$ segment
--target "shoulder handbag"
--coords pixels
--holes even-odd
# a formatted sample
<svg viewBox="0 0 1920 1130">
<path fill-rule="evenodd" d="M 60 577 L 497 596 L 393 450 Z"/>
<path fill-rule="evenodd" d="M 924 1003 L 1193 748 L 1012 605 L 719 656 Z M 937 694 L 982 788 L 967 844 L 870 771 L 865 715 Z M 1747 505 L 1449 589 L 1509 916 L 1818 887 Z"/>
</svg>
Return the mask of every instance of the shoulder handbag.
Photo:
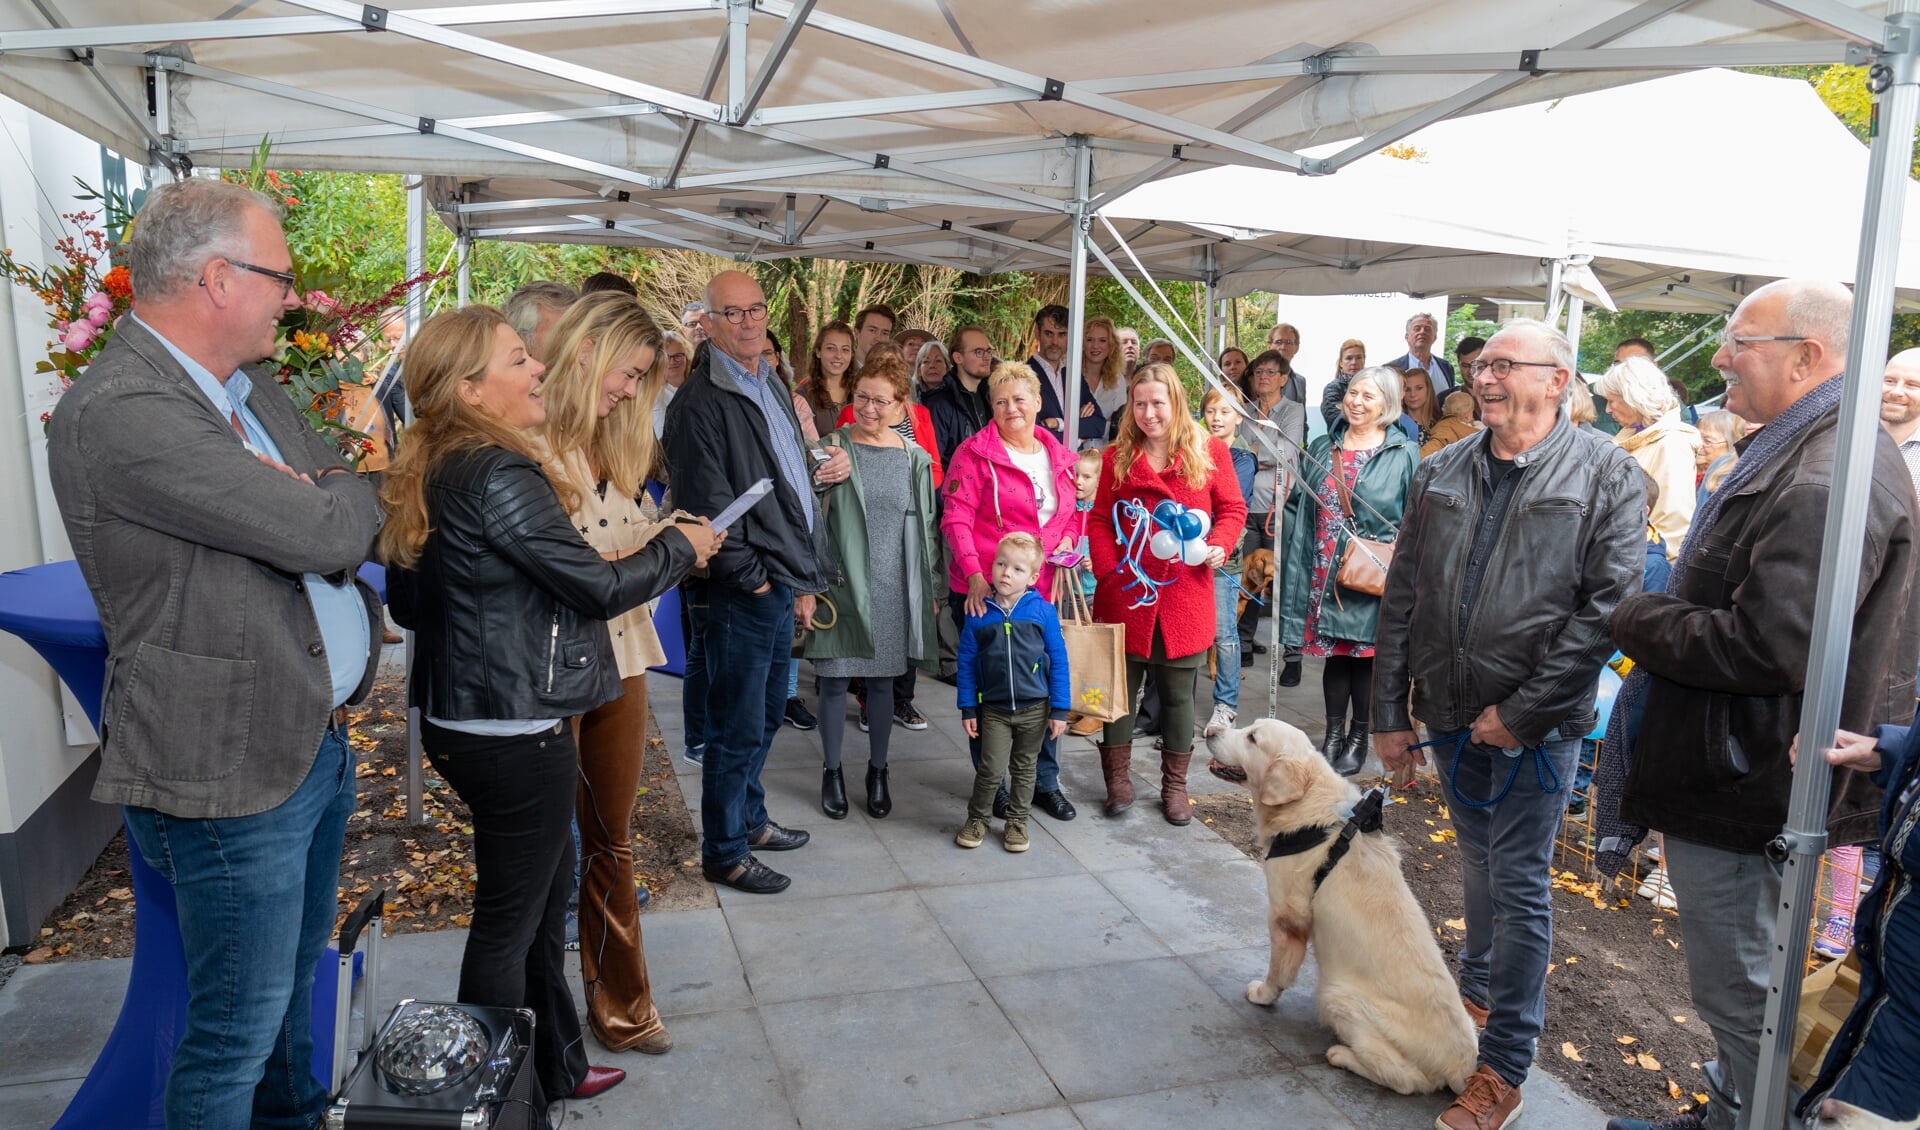
<svg viewBox="0 0 1920 1130">
<path fill-rule="evenodd" d="M 1392 543 L 1365 538 L 1360 536 L 1341 465 L 1337 457 L 1332 462 L 1332 475 L 1349 534 L 1336 577 L 1338 586 L 1376 597 L 1383 595 L 1393 554 Z"/>
</svg>

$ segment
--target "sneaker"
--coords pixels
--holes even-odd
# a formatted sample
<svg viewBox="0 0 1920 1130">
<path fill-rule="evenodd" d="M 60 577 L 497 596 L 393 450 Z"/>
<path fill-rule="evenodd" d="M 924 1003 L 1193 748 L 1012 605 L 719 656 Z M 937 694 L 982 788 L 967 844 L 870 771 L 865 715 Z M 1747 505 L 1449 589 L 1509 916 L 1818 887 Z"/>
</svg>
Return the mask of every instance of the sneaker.
<svg viewBox="0 0 1920 1130">
<path fill-rule="evenodd" d="M 1504 1130 L 1518 1119 L 1523 1106 L 1520 1089 L 1510 1084 L 1489 1066 L 1481 1065 L 1468 1079 L 1464 1090 L 1436 1119 L 1435 1130 Z"/>
<path fill-rule="evenodd" d="M 1830 917 L 1813 940 L 1812 946 L 1815 952 L 1825 958 L 1837 960 L 1845 957 L 1853 945 L 1852 919 L 1849 915 L 1835 915 Z"/>
<path fill-rule="evenodd" d="M 1003 830 L 1003 845 L 1006 851 L 1012 853 L 1019 853 L 1028 851 L 1030 844 L 1026 823 L 1019 821 L 1008 821 Z"/>
<path fill-rule="evenodd" d="M 864 733 L 870 732 L 870 728 L 867 711 L 865 705 L 860 705 L 858 712 L 858 727 Z"/>
<path fill-rule="evenodd" d="M 1585 817 L 1589 808 L 1589 800 L 1586 794 L 1580 793 L 1573 796 L 1569 802 L 1567 809 L 1567 815 L 1571 818 L 1577 819 Z"/>
<path fill-rule="evenodd" d="M 929 725 L 928 721 L 910 702 L 896 704 L 894 711 L 894 721 L 910 731 L 925 731 Z"/>
<path fill-rule="evenodd" d="M 1637 893 L 1642 897 L 1650 899 L 1658 909 L 1677 910 L 1677 898 L 1663 866 L 1650 874 Z"/>
<path fill-rule="evenodd" d="M 682 758 L 690 764 L 697 766 L 703 766 L 704 756 L 706 746 L 689 746 L 683 749 Z"/>
<path fill-rule="evenodd" d="M 1236 720 L 1237 714 L 1235 709 L 1224 704 L 1215 704 L 1211 717 L 1205 728 L 1205 736 L 1210 738 L 1231 728 Z"/>
<path fill-rule="evenodd" d="M 962 826 L 955 838 L 955 843 L 959 846 L 967 849 L 978 848 L 984 841 L 988 832 L 987 824 L 983 821 L 969 818 Z"/>
<path fill-rule="evenodd" d="M 1706 1124 L 1701 1111 L 1706 1108 L 1702 1107 L 1665 1119 L 1655 1120 L 1622 1117 L 1610 1118 L 1606 1125 L 1606 1130 L 1703 1130 Z"/>
<path fill-rule="evenodd" d="M 797 696 L 787 699 L 785 711 L 785 721 L 797 730 L 808 731 L 815 729 L 817 725 L 817 718 Z"/>
</svg>

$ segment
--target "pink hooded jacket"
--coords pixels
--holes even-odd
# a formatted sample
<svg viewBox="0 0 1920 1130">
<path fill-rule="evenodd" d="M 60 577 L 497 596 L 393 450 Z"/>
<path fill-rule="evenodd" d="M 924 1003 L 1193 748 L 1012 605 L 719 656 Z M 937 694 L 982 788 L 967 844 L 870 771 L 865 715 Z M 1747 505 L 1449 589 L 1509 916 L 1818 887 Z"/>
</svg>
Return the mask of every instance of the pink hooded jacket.
<svg viewBox="0 0 1920 1130">
<path fill-rule="evenodd" d="M 1044 554 L 1052 554 L 1064 538 L 1079 541 L 1085 517 L 1075 510 L 1075 455 L 1044 429 L 1036 428 L 1033 434 L 1047 452 L 1053 470 L 1057 509 L 1044 529 L 1040 526 L 1032 482 L 1012 461 L 995 423 L 990 423 L 956 447 L 944 484 L 944 511 L 940 526 L 950 549 L 950 586 L 953 592 L 968 592 L 968 578 L 976 572 L 989 577 L 998 541 L 1010 532 L 1025 532 L 1039 536 Z M 1044 564 L 1036 589 L 1050 600 L 1053 566 Z"/>
</svg>

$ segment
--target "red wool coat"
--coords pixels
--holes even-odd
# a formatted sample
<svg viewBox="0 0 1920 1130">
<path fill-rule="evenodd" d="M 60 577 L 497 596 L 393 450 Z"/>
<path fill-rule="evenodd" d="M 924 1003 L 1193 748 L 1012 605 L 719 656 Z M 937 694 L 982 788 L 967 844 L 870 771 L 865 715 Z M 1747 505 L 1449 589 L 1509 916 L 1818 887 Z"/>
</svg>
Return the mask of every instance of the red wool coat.
<svg viewBox="0 0 1920 1130">
<path fill-rule="evenodd" d="M 1149 512 L 1166 498 L 1210 515 L 1211 524 L 1205 541 L 1230 553 L 1242 538 L 1247 512 L 1226 444 L 1209 436 L 1207 443 L 1214 470 L 1200 487 L 1189 487 L 1181 475 L 1178 457 L 1164 472 L 1155 472 L 1144 455 L 1136 459 L 1126 483 L 1114 482 L 1115 445 L 1105 449 L 1100 485 L 1086 529 L 1097 584 L 1093 611 L 1098 621 L 1125 624 L 1127 654 L 1143 658 L 1150 655 L 1156 626 L 1164 640 L 1166 656 L 1177 658 L 1201 652 L 1215 641 L 1214 570 L 1206 566 L 1189 567 L 1177 560 L 1161 561 L 1143 547 L 1141 555 L 1145 572 L 1156 581 L 1167 581 L 1154 604 L 1133 608 L 1141 590 L 1121 588 L 1133 574 L 1121 572 L 1122 536 L 1133 527 L 1122 514 L 1120 530 L 1115 527 L 1115 503 L 1129 498 L 1137 501 Z"/>
</svg>

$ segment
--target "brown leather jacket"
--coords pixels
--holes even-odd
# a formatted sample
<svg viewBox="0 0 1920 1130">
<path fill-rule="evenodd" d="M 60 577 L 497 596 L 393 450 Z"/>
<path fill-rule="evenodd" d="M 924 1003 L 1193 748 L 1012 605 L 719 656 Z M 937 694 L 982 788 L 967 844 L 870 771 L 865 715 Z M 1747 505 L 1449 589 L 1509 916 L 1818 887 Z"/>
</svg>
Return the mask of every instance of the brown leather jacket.
<svg viewBox="0 0 1920 1130">
<path fill-rule="evenodd" d="M 1783 828 L 1792 786 L 1788 749 L 1798 728 L 1814 614 L 1821 543 L 1835 457 L 1839 415 L 1831 412 L 1814 423 L 1758 477 L 1730 497 L 1674 593 L 1645 593 L 1623 600 L 1611 621 L 1618 647 L 1653 676 L 1620 810 L 1624 819 L 1698 844 L 1757 853 Z M 1863 733 L 1876 724 L 1910 722 L 1914 713 L 1915 665 L 1920 653 L 1920 620 L 1908 606 L 1915 565 L 1914 539 L 1920 511 L 1906 468 L 1892 441 L 1881 432 L 1877 442 L 1840 726 Z M 1835 844 L 1867 842 L 1875 837 L 1880 792 L 1862 773 L 1836 772 L 1828 828 Z"/>
</svg>

